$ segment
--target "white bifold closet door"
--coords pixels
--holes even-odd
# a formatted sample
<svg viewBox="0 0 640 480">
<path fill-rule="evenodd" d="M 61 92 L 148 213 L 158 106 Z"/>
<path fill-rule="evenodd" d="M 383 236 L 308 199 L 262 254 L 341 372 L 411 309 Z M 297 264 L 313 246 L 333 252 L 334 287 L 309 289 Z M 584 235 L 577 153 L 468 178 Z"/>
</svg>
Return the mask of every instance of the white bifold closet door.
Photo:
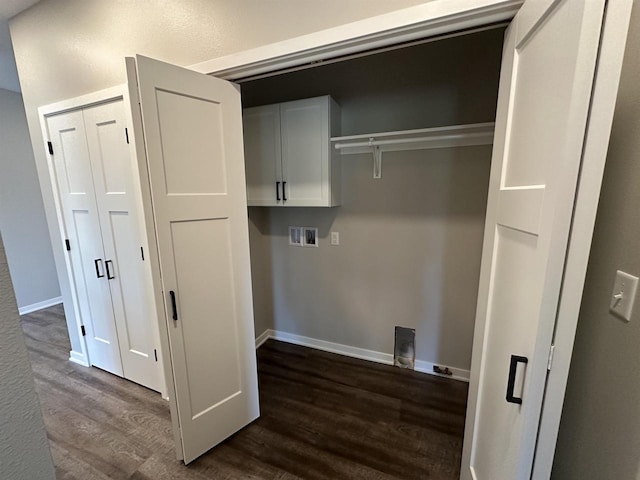
<svg viewBox="0 0 640 480">
<path fill-rule="evenodd" d="M 259 409 L 244 166 L 240 93 L 238 87 L 228 82 L 144 57 L 138 56 L 127 61 L 131 107 L 140 110 L 141 125 L 135 125 L 137 142 L 143 138 L 146 149 L 146 163 L 143 158 L 140 170 L 149 172 L 150 200 L 146 214 L 153 215 L 161 275 L 155 290 L 165 308 L 173 381 L 169 383 L 172 412 L 177 412 L 176 433 L 182 444 L 177 453 L 187 463 L 236 432 L 259 416 Z M 137 76 L 137 85 L 130 80 Z"/>
<path fill-rule="evenodd" d="M 81 317 L 86 333 L 86 338 L 91 364 L 117 375 L 123 376 L 122 362 L 120 356 L 117 333 L 110 295 L 110 288 L 105 276 L 104 252 L 96 199 L 94 191 L 92 170 L 90 162 L 83 115 L 81 110 L 48 117 L 47 122 L 49 137 L 53 147 L 53 162 L 65 227 L 71 246 L 69 253 L 73 272 L 74 288 Z"/>
<path fill-rule="evenodd" d="M 559 300 L 593 82 L 606 0 L 526 1 L 507 30 L 504 45 L 482 262 L 470 389 L 461 478 L 477 480 L 530 479 L 547 376 L 548 362 Z M 479 334 L 486 321 L 486 336 Z"/>
<path fill-rule="evenodd" d="M 132 186 L 134 172 L 125 132 L 124 102 L 120 100 L 50 117 L 47 121 L 54 153 L 53 157 L 66 230 L 71 242 L 70 254 L 80 312 L 86 330 L 89 355 L 91 364 L 157 391 L 161 390 L 162 372 L 157 359 L 155 321 L 149 310 L 145 292 L 146 280 L 138 229 L 139 223 Z"/>
</svg>

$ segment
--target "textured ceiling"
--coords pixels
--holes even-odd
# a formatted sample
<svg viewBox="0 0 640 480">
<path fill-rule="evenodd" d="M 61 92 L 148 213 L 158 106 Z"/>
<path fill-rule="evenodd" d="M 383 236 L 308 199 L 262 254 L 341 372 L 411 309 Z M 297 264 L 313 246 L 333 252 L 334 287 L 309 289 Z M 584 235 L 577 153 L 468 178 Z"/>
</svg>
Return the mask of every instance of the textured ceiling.
<svg viewBox="0 0 640 480">
<path fill-rule="evenodd" d="M 8 23 L 8 20 L 22 11 L 37 3 L 40 0 L 0 0 L 0 88 L 16 91 L 20 91 L 16 66 L 11 41 Z"/>
<path fill-rule="evenodd" d="M 8 19 L 14 16 L 24 10 L 37 3 L 40 0 L 2 0 L 0 3 L 0 18 L 4 19 Z"/>
</svg>

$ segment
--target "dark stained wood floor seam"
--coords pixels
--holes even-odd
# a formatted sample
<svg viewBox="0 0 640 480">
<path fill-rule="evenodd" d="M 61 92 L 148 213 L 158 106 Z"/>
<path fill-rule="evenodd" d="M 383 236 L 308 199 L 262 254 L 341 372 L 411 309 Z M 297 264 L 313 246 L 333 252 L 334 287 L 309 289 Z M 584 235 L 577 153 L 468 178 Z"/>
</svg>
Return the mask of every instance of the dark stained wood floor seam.
<svg viewBox="0 0 640 480">
<path fill-rule="evenodd" d="M 188 466 L 175 460 L 168 404 L 155 392 L 95 368 L 86 368 L 67 361 L 70 348 L 62 306 L 57 306 L 23 316 L 22 321 L 57 473 L 59 480 L 124 479 L 140 480 L 161 479 L 265 479 L 282 480 L 305 479 L 426 479 L 447 480 L 459 478 L 467 387 L 465 383 L 270 340 L 258 350 L 261 418 Z"/>
</svg>

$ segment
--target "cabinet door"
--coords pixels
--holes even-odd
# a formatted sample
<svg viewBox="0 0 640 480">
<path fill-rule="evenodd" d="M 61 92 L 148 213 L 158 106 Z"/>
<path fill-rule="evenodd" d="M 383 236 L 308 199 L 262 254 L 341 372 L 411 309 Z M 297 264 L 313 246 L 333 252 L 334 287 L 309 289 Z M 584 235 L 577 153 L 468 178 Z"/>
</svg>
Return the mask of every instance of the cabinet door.
<svg viewBox="0 0 640 480">
<path fill-rule="evenodd" d="M 108 282 L 106 278 L 102 237 L 99 221 L 82 111 L 75 111 L 49 117 L 47 123 L 50 140 L 53 146 L 53 165 L 62 209 L 65 228 L 71 244 L 70 254 L 75 294 L 82 323 L 86 330 L 87 345 L 91 364 L 122 377 L 123 373 L 118 343 L 118 339 Z"/>
<path fill-rule="evenodd" d="M 330 202 L 329 135 L 329 97 L 319 97 L 280 104 L 281 124 L 283 179 L 286 183 L 284 187 L 284 205 L 289 206 L 328 206 Z"/>
<path fill-rule="evenodd" d="M 83 111 L 88 147 L 91 160 L 93 179 L 105 253 L 105 273 L 110 289 L 120 348 L 124 377 L 156 391 L 161 391 L 162 374 L 156 355 L 157 324 L 150 311 L 147 288 L 150 281 L 146 274 L 141 253 L 141 243 L 138 233 L 139 219 L 132 186 L 134 172 L 126 139 L 123 100 L 109 103 L 88 108 Z"/>
<path fill-rule="evenodd" d="M 137 55 L 135 63 L 128 61 L 129 78 L 135 78 L 134 65 L 137 70 L 137 84 L 128 84 L 132 103 L 139 97 L 146 149 L 150 192 L 153 210 L 148 212 L 154 218 L 160 269 L 160 277 L 155 289 L 164 299 L 171 360 L 170 399 L 172 412 L 177 412 L 176 436 L 182 439 L 177 452 L 187 463 L 236 432 L 259 416 L 258 390 L 251 282 L 240 94 L 237 86 L 216 78 Z M 136 125 L 136 139 L 140 130 L 141 125 Z"/>
<path fill-rule="evenodd" d="M 243 123 L 247 192 L 247 202 L 249 206 L 271 206 L 282 205 L 282 179 L 280 113 L 280 106 L 276 104 L 246 109 L 243 112 Z"/>
</svg>

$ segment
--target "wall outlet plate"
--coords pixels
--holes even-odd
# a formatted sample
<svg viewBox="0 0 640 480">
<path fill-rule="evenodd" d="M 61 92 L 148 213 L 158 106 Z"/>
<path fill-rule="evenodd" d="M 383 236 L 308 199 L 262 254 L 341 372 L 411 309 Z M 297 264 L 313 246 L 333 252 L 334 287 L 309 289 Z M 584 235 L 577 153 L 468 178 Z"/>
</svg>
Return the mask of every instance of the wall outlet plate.
<svg viewBox="0 0 640 480">
<path fill-rule="evenodd" d="M 302 229 L 301 227 L 289 226 L 289 245 L 296 246 L 303 246 L 302 235 Z"/>
<path fill-rule="evenodd" d="M 308 247 L 318 247 L 318 229 L 315 227 L 303 227 L 302 229 L 303 233 L 302 238 L 303 246 Z"/>
<path fill-rule="evenodd" d="M 610 304 L 609 308 L 610 312 L 623 319 L 629 321 L 631 317 L 637 291 L 638 283 L 638 277 L 629 274 L 618 270 L 616 276 L 610 300 Z"/>
</svg>

